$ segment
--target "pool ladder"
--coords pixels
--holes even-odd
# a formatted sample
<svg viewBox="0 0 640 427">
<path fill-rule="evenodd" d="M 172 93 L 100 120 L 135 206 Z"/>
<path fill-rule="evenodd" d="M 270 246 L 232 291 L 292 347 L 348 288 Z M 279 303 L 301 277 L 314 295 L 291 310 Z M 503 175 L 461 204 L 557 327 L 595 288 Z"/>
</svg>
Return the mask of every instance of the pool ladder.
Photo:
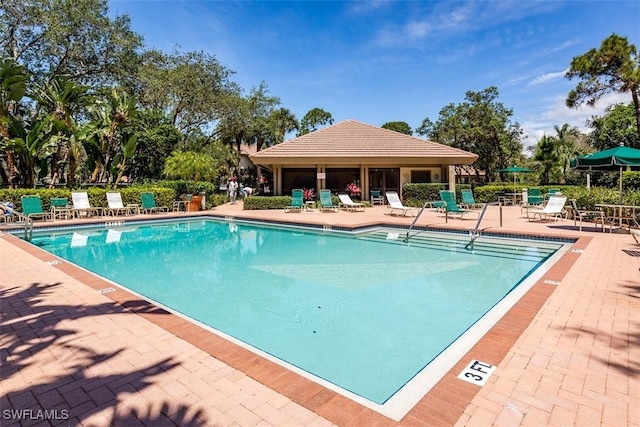
<svg viewBox="0 0 640 427">
<path fill-rule="evenodd" d="M 15 216 L 19 220 L 15 221 L 6 222 L 1 225 L 1 228 L 6 229 L 17 229 L 24 228 L 24 239 L 31 242 L 33 231 L 33 219 L 17 211 L 13 210 L 11 213 L 11 216 Z"/>
<path fill-rule="evenodd" d="M 479 216 L 473 231 L 470 234 L 470 240 L 465 247 L 465 249 L 469 249 L 470 245 L 473 251 L 473 244 L 476 239 L 480 236 L 479 228 L 483 218 L 488 206 L 493 205 L 500 205 L 500 227 L 502 227 L 502 204 L 499 202 L 492 202 L 490 203 L 485 203 Z M 431 201 L 427 201 L 418 212 L 407 231 L 404 239 L 403 240 L 404 243 L 408 243 L 410 238 L 418 234 L 418 233 L 411 235 L 410 234 L 418 219 L 424 210 L 428 205 L 434 203 Z M 448 212 L 445 206 L 445 222 L 448 222 Z"/>
<path fill-rule="evenodd" d="M 486 211 L 489 206 L 498 204 L 500 207 L 500 226 L 502 226 L 502 207 L 501 209 L 502 204 L 498 202 L 493 202 L 484 204 L 473 231 L 470 234 L 470 240 L 464 248 L 468 250 L 470 246 L 473 251 L 473 245 L 475 240 L 480 236 L 479 227 Z"/>
</svg>

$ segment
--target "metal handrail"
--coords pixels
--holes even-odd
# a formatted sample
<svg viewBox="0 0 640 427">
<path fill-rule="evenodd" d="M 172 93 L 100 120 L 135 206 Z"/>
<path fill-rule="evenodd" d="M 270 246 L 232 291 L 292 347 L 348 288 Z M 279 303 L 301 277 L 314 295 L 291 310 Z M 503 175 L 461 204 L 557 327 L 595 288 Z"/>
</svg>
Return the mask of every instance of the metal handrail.
<svg viewBox="0 0 640 427">
<path fill-rule="evenodd" d="M 406 235 L 404 239 L 403 240 L 404 243 L 408 243 L 410 237 L 413 237 L 409 235 L 415 224 L 422 213 L 427 206 L 427 205 L 432 204 L 435 202 L 433 201 L 426 201 L 418 213 L 414 218 L 411 224 L 406 233 Z M 446 213 L 446 202 L 442 201 L 442 203 L 445 203 L 445 215 Z M 417 232 L 414 236 L 418 234 Z"/>
<path fill-rule="evenodd" d="M 26 241 L 31 241 L 33 232 L 33 219 L 27 216 L 20 212 L 14 210 L 11 212 L 11 216 L 16 216 L 18 219 L 18 221 L 12 221 L 4 223 L 3 225 L 8 228 L 20 227 L 20 226 L 24 227 L 24 237 Z"/>
<path fill-rule="evenodd" d="M 493 205 L 497 205 L 502 206 L 501 202 L 493 202 L 489 203 L 485 203 L 479 216 L 473 231 L 470 234 L 470 240 L 464 248 L 468 250 L 470 245 L 473 251 L 473 245 L 474 241 L 478 238 L 480 234 L 478 230 L 480 225 L 488 206 Z M 502 210 L 500 213 L 500 226 L 502 226 Z"/>
<path fill-rule="evenodd" d="M 500 227 L 502 227 L 502 203 L 496 202 L 485 203 L 479 216 L 473 231 L 470 233 L 471 239 L 469 243 L 465 247 L 466 250 L 470 245 L 473 251 L 473 243 L 477 238 L 480 234 L 478 230 L 480 225 L 488 206 L 492 205 L 496 205 L 500 206 Z M 417 221 L 420 216 L 428 204 L 435 203 L 432 201 L 426 201 L 418 213 L 415 217 L 407 231 L 404 239 L 403 240 L 404 243 L 409 243 L 409 238 L 419 234 L 417 233 L 410 237 L 410 233 Z M 445 204 L 445 221 L 449 220 L 448 219 L 448 211 Z"/>
</svg>

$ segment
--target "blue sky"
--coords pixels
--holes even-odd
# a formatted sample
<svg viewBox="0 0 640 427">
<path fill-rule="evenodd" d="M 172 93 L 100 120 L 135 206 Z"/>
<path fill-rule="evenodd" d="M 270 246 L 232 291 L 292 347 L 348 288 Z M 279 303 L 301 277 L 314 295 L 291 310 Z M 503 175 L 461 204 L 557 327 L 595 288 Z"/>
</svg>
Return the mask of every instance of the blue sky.
<svg viewBox="0 0 640 427">
<path fill-rule="evenodd" d="M 601 115 L 607 104 L 632 101 L 630 94 L 606 96 L 595 108 L 568 109 L 564 105 L 565 97 L 577 82 L 563 78 L 571 59 L 599 46 L 603 39 L 615 32 L 640 48 L 640 1 L 383 1 L 207 1 L 109 0 L 111 13 L 130 14 L 133 29 L 144 36 L 146 46 L 169 52 L 177 47 L 182 51 L 204 51 L 215 56 L 223 65 L 235 72 L 232 78 L 247 91 L 264 81 L 275 96 L 300 119 L 312 108 L 319 107 L 331 113 L 335 122 L 352 119 L 378 126 L 389 121 L 405 121 L 415 130 L 425 117 L 435 121 L 441 108 L 448 104 L 463 102 L 466 91 L 478 91 L 496 85 L 501 93 L 498 101 L 514 111 L 513 120 L 521 124 L 527 136 L 525 146 L 534 143 L 545 133 L 554 134 L 553 125 L 567 123 L 585 130 L 585 120 L 594 115 Z"/>
</svg>

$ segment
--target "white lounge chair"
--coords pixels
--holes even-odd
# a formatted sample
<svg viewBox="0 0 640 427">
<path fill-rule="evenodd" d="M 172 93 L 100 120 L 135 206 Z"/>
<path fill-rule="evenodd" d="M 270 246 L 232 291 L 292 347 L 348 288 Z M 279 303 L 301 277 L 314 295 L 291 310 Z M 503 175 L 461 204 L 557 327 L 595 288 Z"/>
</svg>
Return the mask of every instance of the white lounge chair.
<svg viewBox="0 0 640 427">
<path fill-rule="evenodd" d="M 385 195 L 389 204 L 390 210 L 390 215 L 399 215 L 400 213 L 404 216 L 407 216 L 410 212 L 414 217 L 417 211 L 417 208 L 404 206 L 401 201 L 397 192 L 393 191 L 386 191 Z"/>
<path fill-rule="evenodd" d="M 122 199 L 120 192 L 107 192 L 106 196 L 108 204 L 108 210 L 107 214 L 115 216 L 122 214 L 127 215 L 131 215 L 136 214 L 140 206 L 136 204 L 130 204 L 124 205 Z"/>
<path fill-rule="evenodd" d="M 348 211 L 354 211 L 352 212 L 360 211 L 365 212 L 365 206 L 363 203 L 359 203 L 353 202 L 349 195 L 345 194 L 338 194 L 339 202 L 339 208 L 342 208 Z"/>
<path fill-rule="evenodd" d="M 541 209 L 526 209 L 526 215 L 529 220 L 535 220 L 537 216 L 540 219 L 548 218 L 553 217 L 556 221 L 559 217 L 566 216 L 566 213 L 564 209 L 565 204 L 568 198 L 559 194 L 556 194 L 550 197 L 546 205 Z M 528 216 L 533 213 L 532 217 Z"/>
<path fill-rule="evenodd" d="M 82 216 L 100 215 L 101 217 L 103 213 L 103 208 L 99 207 L 92 207 L 90 204 L 87 192 L 72 192 L 72 196 L 73 210 L 75 215 L 79 218 Z"/>
</svg>

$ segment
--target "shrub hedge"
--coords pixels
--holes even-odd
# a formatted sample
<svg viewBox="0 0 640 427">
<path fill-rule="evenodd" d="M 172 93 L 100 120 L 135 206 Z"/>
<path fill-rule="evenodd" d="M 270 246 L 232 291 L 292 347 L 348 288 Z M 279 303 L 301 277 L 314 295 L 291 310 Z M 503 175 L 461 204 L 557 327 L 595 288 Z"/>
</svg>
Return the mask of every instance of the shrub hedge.
<svg viewBox="0 0 640 427">
<path fill-rule="evenodd" d="M 71 195 L 71 190 L 67 189 L 0 189 L 0 201 L 12 201 L 18 210 L 22 211 L 21 197 L 28 195 L 36 195 L 41 198 L 44 211 L 50 209 L 50 199 L 55 198 L 66 197 L 72 204 Z M 141 204 L 140 192 L 150 192 L 154 193 L 157 206 L 166 206 L 171 208 L 173 203 L 176 199 L 176 194 L 174 189 L 162 187 L 135 187 L 134 186 L 116 190 L 121 193 L 123 204 Z M 80 191 L 86 191 L 91 205 L 95 207 L 107 207 L 106 191 L 111 191 L 101 188 L 88 188 Z"/>
<path fill-rule="evenodd" d="M 578 206 L 591 210 L 595 208 L 595 204 L 601 203 L 608 204 L 617 204 L 619 200 L 619 191 L 615 188 L 592 187 L 590 190 L 582 186 L 569 186 L 550 185 L 546 186 L 516 186 L 516 192 L 521 192 L 526 188 L 540 188 L 542 194 L 546 194 L 549 189 L 558 189 L 570 199 L 576 199 Z M 446 184 L 404 184 L 403 189 L 403 203 L 409 206 L 421 207 L 426 200 L 440 200 L 439 190 L 446 189 Z M 475 187 L 473 191 L 475 200 L 479 203 L 486 203 L 496 201 L 499 193 L 504 192 L 514 192 L 514 185 L 488 185 Z M 623 192 L 622 203 L 630 205 L 640 205 L 640 192 L 627 188 Z M 460 184 L 456 186 L 456 199 L 461 200 L 461 189 L 471 189 L 471 185 Z M 625 188 L 627 183 L 625 179 Z"/>
</svg>

